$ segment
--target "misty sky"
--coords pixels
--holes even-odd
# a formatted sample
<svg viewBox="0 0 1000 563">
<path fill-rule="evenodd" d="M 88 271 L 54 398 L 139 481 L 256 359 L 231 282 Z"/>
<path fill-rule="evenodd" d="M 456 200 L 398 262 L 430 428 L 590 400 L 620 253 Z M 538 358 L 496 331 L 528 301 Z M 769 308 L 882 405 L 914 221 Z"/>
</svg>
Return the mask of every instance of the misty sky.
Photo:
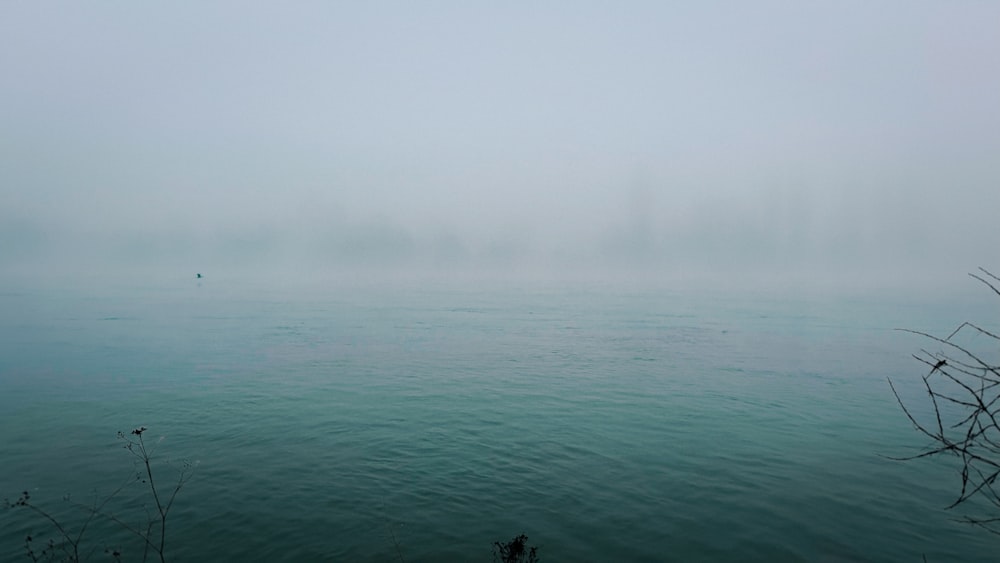
<svg viewBox="0 0 1000 563">
<path fill-rule="evenodd" d="M 1000 2 L 173 2 L 7 2 L 0 11 L 0 272 L 74 271 L 100 267 L 210 273 L 295 268 L 311 273 L 345 270 L 559 272 L 738 278 L 757 274 L 854 278 L 964 273 L 979 265 L 996 266 L 1000 234 Z"/>
</svg>

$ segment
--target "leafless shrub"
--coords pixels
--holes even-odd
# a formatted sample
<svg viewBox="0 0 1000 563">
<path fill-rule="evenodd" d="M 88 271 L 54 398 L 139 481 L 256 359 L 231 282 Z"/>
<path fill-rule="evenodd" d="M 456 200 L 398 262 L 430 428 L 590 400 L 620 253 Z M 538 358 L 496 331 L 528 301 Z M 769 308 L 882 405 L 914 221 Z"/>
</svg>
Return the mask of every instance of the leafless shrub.
<svg viewBox="0 0 1000 563">
<path fill-rule="evenodd" d="M 962 515 L 955 520 L 979 526 L 1000 536 L 1000 489 L 996 486 L 1000 471 L 1000 366 L 996 360 L 1000 347 L 1000 336 L 970 322 L 963 322 L 945 339 L 923 332 L 905 329 L 900 330 L 918 335 L 930 341 L 935 351 L 923 349 L 913 357 L 927 366 L 928 372 L 921 378 L 934 416 L 920 416 L 903 401 L 891 379 L 889 384 L 902 410 L 917 430 L 932 441 L 920 454 L 890 459 L 907 460 L 936 456 L 955 456 L 961 465 L 961 487 L 958 497 L 947 509 L 954 509 L 960 505 L 981 515 Z M 997 284 L 1000 278 L 980 267 L 980 274 L 968 274 L 1000 296 Z"/>
<path fill-rule="evenodd" d="M 103 499 L 96 498 L 91 504 L 76 503 L 68 494 L 62 499 L 80 511 L 81 519 L 74 524 L 56 516 L 54 511 L 35 504 L 28 491 L 23 491 L 15 501 L 3 500 L 7 508 L 26 510 L 38 517 L 50 527 L 50 538 L 46 541 L 36 542 L 36 533 L 25 537 L 25 554 L 34 562 L 52 562 L 59 561 L 75 563 L 88 560 L 98 549 L 96 541 L 88 541 L 86 534 L 97 519 L 112 522 L 138 538 L 142 546 L 142 562 L 152 559 L 165 563 L 168 516 L 178 493 L 191 476 L 192 465 L 185 461 L 179 470 L 176 483 L 169 492 L 156 486 L 152 462 L 153 452 L 144 440 L 145 427 L 139 427 L 128 433 L 118 432 L 118 438 L 135 458 L 136 470 L 128 479 Z M 137 507 L 122 506 L 123 490 L 137 484 L 146 489 L 152 501 Z M 122 559 L 122 548 L 105 546 L 102 552 L 119 563 Z M 126 514 L 131 513 L 141 508 L 144 515 L 134 524 Z"/>
</svg>

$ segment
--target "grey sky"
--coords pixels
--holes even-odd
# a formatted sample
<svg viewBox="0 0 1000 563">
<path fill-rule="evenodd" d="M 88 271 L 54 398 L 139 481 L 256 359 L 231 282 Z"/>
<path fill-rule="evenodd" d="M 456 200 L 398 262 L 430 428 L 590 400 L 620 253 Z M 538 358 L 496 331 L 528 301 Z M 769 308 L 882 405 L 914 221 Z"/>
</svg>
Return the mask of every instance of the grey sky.
<svg viewBox="0 0 1000 563">
<path fill-rule="evenodd" d="M 927 266 L 957 274 L 994 259 L 1000 242 L 1000 4 L 989 2 L 905 2 L 519 2 L 111 3 L 2 3 L 0 11 L 0 269 L 84 268 L 95 263 L 206 270 L 282 264 L 317 271 L 349 268 L 554 270 L 733 277 L 762 271 L 801 276 L 911 274 Z"/>
</svg>

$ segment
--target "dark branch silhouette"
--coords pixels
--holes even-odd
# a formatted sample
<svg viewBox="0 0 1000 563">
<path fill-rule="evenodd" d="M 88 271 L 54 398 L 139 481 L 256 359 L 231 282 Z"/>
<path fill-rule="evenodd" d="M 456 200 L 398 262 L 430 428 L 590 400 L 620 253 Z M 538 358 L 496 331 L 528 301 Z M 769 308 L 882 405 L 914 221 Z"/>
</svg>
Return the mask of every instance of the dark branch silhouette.
<svg viewBox="0 0 1000 563">
<path fill-rule="evenodd" d="M 54 535 L 40 548 L 36 548 L 35 533 L 25 537 L 25 554 L 34 562 L 65 561 L 75 563 L 87 560 L 97 548 L 94 540 L 85 541 L 85 534 L 96 519 L 102 519 L 115 524 L 139 539 L 143 547 L 141 561 L 146 562 L 151 556 L 162 563 L 166 561 L 167 518 L 178 493 L 191 476 L 192 464 L 185 462 L 178 472 L 178 479 L 167 497 L 161 497 L 162 491 L 155 483 L 152 461 L 154 452 L 148 447 L 143 438 L 146 427 L 139 427 L 127 434 L 118 431 L 118 438 L 124 442 L 124 448 L 136 457 L 137 471 L 101 501 L 95 494 L 95 501 L 90 505 L 74 502 L 68 494 L 63 499 L 82 513 L 82 522 L 75 526 L 54 516 L 52 512 L 34 503 L 28 491 L 24 491 L 14 502 L 5 499 L 4 504 L 9 508 L 27 509 L 48 523 L 54 530 Z M 148 510 L 145 525 L 130 524 L 125 516 L 111 510 L 112 504 L 127 487 L 137 483 L 146 487 L 153 500 L 152 511 Z M 117 547 L 105 547 L 104 552 L 117 562 L 122 561 L 122 550 Z M 114 503 L 119 508 L 126 511 L 137 507 Z M 85 543 L 92 546 L 89 552 L 83 549 Z"/>
<path fill-rule="evenodd" d="M 1000 536 L 1000 489 L 997 485 L 1000 469 L 1000 367 L 996 360 L 1000 345 L 1000 336 L 970 322 L 963 322 L 945 339 L 923 332 L 906 329 L 896 329 L 923 337 L 936 345 L 936 351 L 922 350 L 913 357 L 930 368 L 921 380 L 934 414 L 930 421 L 923 420 L 903 401 L 891 379 L 889 385 L 903 412 L 918 431 L 931 440 L 923 452 L 910 456 L 889 458 L 899 460 L 909 460 L 942 455 L 954 456 L 960 464 L 961 486 L 958 496 L 946 509 L 951 510 L 963 505 L 965 509 L 987 514 L 985 516 L 963 515 L 955 520 L 979 526 Z M 1000 291 L 995 284 L 1000 278 L 980 267 L 981 275 L 968 274 L 1000 296 Z"/>
</svg>

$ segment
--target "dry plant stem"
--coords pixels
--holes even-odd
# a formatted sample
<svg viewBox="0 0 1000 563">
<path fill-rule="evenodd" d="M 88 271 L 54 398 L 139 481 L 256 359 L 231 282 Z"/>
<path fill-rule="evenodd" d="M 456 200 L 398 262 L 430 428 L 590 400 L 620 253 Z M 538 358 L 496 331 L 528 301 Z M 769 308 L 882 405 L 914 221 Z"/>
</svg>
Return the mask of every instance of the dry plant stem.
<svg viewBox="0 0 1000 563">
<path fill-rule="evenodd" d="M 957 498 L 947 509 L 952 509 L 974 498 L 983 499 L 991 507 L 988 512 L 1000 512 L 1000 489 L 994 488 L 1000 473 L 1000 364 L 988 361 L 982 354 L 954 341 L 956 337 L 972 332 L 968 337 L 986 339 L 990 352 L 995 354 L 1000 346 L 1000 336 L 970 322 L 963 322 L 946 339 L 915 330 L 896 329 L 921 336 L 942 347 L 935 354 L 923 348 L 915 358 L 930 369 L 921 379 L 934 413 L 932 423 L 922 422 L 904 402 L 890 379 L 890 387 L 903 412 L 918 431 L 932 440 L 932 444 L 919 454 L 891 459 L 910 460 L 944 454 L 954 455 L 961 460 L 961 489 Z M 1000 516 L 975 517 L 962 516 L 959 521 L 979 526 L 995 534 L 1000 534 Z M 968 274 L 1000 296 L 997 284 L 1000 278 L 980 267 L 982 275 Z"/>
<path fill-rule="evenodd" d="M 104 515 L 103 510 L 107 503 L 117 496 L 132 479 L 123 483 L 102 501 L 98 503 L 96 497 L 93 505 L 89 506 L 78 503 L 70 503 L 74 506 L 80 508 L 89 514 L 76 534 L 71 534 L 58 520 L 45 510 L 31 503 L 29 493 L 25 490 L 15 503 L 6 503 L 10 506 L 23 506 L 50 522 L 59 533 L 65 543 L 57 544 L 50 542 L 49 547 L 44 550 L 42 556 L 51 549 L 58 547 L 65 553 L 69 561 L 80 561 L 80 545 L 89 526 L 98 515 Z M 39 560 L 31 546 L 32 540 L 30 535 L 26 541 L 27 554 L 34 562 Z M 71 549 L 67 549 L 64 544 L 68 544 Z M 50 560 L 54 555 L 49 553 Z M 88 556 L 92 553 L 92 549 Z"/>
<path fill-rule="evenodd" d="M 38 553 L 34 551 L 32 535 L 27 536 L 25 542 L 26 555 L 33 561 L 57 561 L 57 552 L 62 552 L 58 559 L 77 563 L 91 556 L 96 549 L 96 545 L 86 554 L 81 554 L 81 547 L 85 533 L 96 517 L 104 518 L 141 539 L 143 544 L 142 562 L 148 561 L 151 553 L 155 553 L 161 563 L 165 563 L 166 531 L 166 520 L 179 491 L 191 476 L 190 465 L 186 462 L 179 472 L 178 482 L 164 503 L 155 483 L 151 461 L 153 451 L 147 447 L 143 438 L 144 426 L 133 430 L 128 436 L 123 432 L 118 432 L 118 438 L 125 442 L 125 446 L 141 463 L 142 469 L 135 473 L 101 501 L 97 495 L 91 505 L 71 501 L 70 505 L 86 513 L 86 517 L 76 533 L 71 532 L 71 528 L 44 509 L 32 503 L 29 493 L 25 490 L 15 502 L 4 501 L 8 508 L 25 507 L 51 524 L 57 532 L 58 542 L 54 539 L 49 540 L 44 549 Z M 146 523 L 136 525 L 130 524 L 108 509 L 108 504 L 114 499 L 131 483 L 137 481 L 148 484 L 155 506 L 155 511 L 146 510 Z M 118 562 L 121 558 L 120 549 L 105 548 L 105 552 Z M 158 537 L 154 537 L 154 531 L 158 528 Z"/>
<path fill-rule="evenodd" d="M 159 492 L 156 487 L 150 461 L 153 452 L 147 448 L 143 438 L 144 426 L 132 431 L 130 435 L 119 432 L 119 438 L 126 441 L 125 447 L 142 462 L 145 470 L 145 475 L 154 500 L 158 518 L 149 518 L 145 533 L 140 532 L 117 519 L 112 518 L 118 523 L 142 538 L 145 543 L 143 562 L 147 559 L 149 547 L 153 549 L 158 556 L 161 563 L 165 563 L 165 548 L 167 516 L 179 492 L 190 476 L 186 466 L 182 470 L 177 483 L 165 505 L 161 500 Z M 154 544 L 151 538 L 152 529 L 158 519 L 159 525 L 159 542 Z M 135 436 L 134 440 L 130 436 Z"/>
</svg>

